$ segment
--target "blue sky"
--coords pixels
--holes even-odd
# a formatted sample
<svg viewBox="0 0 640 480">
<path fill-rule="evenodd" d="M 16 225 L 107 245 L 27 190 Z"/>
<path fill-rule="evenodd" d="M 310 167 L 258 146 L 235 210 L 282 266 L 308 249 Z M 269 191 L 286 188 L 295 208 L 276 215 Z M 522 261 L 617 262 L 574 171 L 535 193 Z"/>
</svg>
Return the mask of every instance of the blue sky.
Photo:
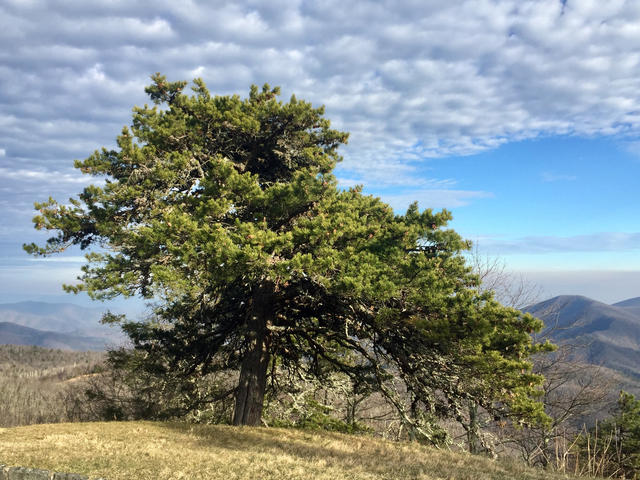
<svg viewBox="0 0 640 480">
<path fill-rule="evenodd" d="M 382 197 L 400 212 L 414 199 L 424 208 L 449 208 L 454 214 L 453 228 L 476 243 L 481 254 L 502 259 L 508 270 L 542 288 L 541 299 L 560 294 L 582 294 L 609 303 L 640 295 L 640 4 L 631 1 L 481 0 L 451 2 L 427 1 L 317 1 L 159 2 L 111 1 L 3 0 L 0 4 L 0 197 L 0 302 L 32 298 L 86 302 L 61 293 L 60 283 L 72 281 L 82 261 L 77 251 L 49 260 L 32 260 L 21 251 L 22 243 L 45 238 L 31 229 L 32 202 L 52 196 L 61 200 L 79 192 L 87 180 L 72 169 L 73 158 L 85 158 L 96 148 L 112 146 L 116 135 L 130 120 L 131 106 L 147 102 L 143 89 L 153 72 L 160 71 L 173 80 L 202 77 L 215 94 L 246 93 L 252 83 L 281 85 L 285 100 L 291 93 L 325 107 L 332 124 L 351 133 L 349 145 L 343 150 L 344 160 L 336 172 L 343 186 L 363 184 L 366 192 Z"/>
</svg>

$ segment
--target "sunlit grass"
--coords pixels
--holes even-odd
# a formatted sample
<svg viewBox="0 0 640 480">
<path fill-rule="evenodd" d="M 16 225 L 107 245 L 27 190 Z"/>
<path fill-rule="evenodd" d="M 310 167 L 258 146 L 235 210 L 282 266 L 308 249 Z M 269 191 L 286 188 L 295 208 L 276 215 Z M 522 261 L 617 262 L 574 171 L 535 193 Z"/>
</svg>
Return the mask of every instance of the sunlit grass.
<svg viewBox="0 0 640 480">
<path fill-rule="evenodd" d="M 314 433 L 292 429 L 244 428 L 225 426 L 198 426 L 176 423 L 144 422 L 111 422 L 40 425 L 0 429 L 0 463 L 78 473 L 115 480 L 176 479 L 260 479 L 264 480 L 289 479 L 333 480 L 348 479 L 470 479 L 556 479 L 568 477 L 530 469 L 514 462 L 504 463 L 466 454 L 434 449 L 414 444 L 392 442 L 366 436 L 352 436 L 330 433 Z"/>
</svg>

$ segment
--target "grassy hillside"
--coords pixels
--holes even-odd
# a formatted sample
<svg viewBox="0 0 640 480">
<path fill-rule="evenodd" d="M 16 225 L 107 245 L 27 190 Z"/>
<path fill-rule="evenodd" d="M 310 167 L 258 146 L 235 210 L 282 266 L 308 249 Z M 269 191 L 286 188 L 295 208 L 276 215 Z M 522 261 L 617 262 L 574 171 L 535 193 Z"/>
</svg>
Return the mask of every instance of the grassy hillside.
<svg viewBox="0 0 640 480">
<path fill-rule="evenodd" d="M 191 479 L 226 480 L 253 478 L 264 480 L 299 479 L 311 480 L 438 479 L 520 479 L 535 480 L 571 478 L 528 468 L 516 463 L 502 463 L 480 457 L 429 448 L 415 444 L 396 443 L 374 438 L 330 433 L 314 433 L 290 429 L 242 428 L 223 426 L 197 426 L 173 423 L 133 422 L 85 423 L 26 426 L 0 430 L 0 463 L 87 474 L 93 477 L 101 476 L 111 480 Z"/>
</svg>

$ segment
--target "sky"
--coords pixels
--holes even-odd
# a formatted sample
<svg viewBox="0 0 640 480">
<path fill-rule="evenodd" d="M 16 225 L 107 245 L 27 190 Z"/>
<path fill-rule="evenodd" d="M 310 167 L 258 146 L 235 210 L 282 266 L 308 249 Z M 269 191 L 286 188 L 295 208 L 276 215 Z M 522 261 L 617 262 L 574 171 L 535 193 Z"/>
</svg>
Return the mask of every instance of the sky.
<svg viewBox="0 0 640 480">
<path fill-rule="evenodd" d="M 153 72 L 161 72 L 171 80 L 204 79 L 212 93 L 247 95 L 251 84 L 280 85 L 284 101 L 292 94 L 323 106 L 334 127 L 350 132 L 350 144 L 341 150 L 344 159 L 335 172 L 342 187 L 363 184 L 365 192 L 380 197 L 401 214 L 414 199 L 422 208 L 447 209 L 453 213 L 452 227 L 475 244 L 479 255 L 501 260 L 510 273 L 538 286 L 542 299 L 561 294 L 580 294 L 608 303 L 640 296 L 640 2 L 575 0 L 347 1 L 246 0 L 229 2 L 100 0 L 0 0 L 0 291 L 0 303 L 28 299 L 85 303 L 88 299 L 65 294 L 59 285 L 73 282 L 83 260 L 78 250 L 48 259 L 29 258 L 21 244 L 47 238 L 32 228 L 33 202 L 51 197 L 65 201 L 91 181 L 73 169 L 73 159 L 83 159 L 102 146 L 111 148 L 123 126 L 131 123 L 131 107 L 149 102 L 143 90 Z"/>
</svg>

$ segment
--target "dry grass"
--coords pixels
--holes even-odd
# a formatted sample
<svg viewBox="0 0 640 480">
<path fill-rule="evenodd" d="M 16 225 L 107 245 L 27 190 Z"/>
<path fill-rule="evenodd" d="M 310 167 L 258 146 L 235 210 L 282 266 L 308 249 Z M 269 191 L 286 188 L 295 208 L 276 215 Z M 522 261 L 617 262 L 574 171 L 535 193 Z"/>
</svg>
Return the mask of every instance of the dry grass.
<svg viewBox="0 0 640 480">
<path fill-rule="evenodd" d="M 363 436 L 352 436 L 330 433 L 314 433 L 291 429 L 249 428 L 152 422 L 112 422 L 38 425 L 0 429 L 0 463 L 80 473 L 95 477 L 102 476 L 110 480 L 190 479 L 227 480 L 252 478 L 264 480 L 297 479 L 313 480 L 434 479 L 519 479 L 536 480 L 570 478 L 524 467 L 516 463 L 500 463 L 485 458 Z"/>
</svg>

